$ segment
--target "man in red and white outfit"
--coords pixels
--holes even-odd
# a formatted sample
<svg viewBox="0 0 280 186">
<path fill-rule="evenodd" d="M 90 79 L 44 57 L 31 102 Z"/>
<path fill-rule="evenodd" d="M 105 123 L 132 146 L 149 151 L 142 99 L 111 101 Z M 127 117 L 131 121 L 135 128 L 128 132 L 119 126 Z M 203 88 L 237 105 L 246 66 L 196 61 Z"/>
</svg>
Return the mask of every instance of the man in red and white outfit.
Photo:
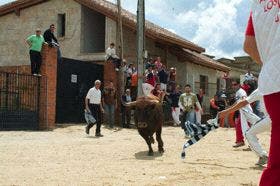
<svg viewBox="0 0 280 186">
<path fill-rule="evenodd" d="M 278 110 L 280 101 L 280 50 L 280 1 L 264 0 L 252 0 L 252 12 L 249 19 L 244 45 L 244 50 L 258 63 L 263 64 L 261 72 L 259 76 L 259 91 L 263 94 L 266 108 L 272 121 L 271 140 L 268 163 L 267 167 L 263 172 L 260 182 L 260 186 L 273 186 L 280 185 L 280 115 Z"/>
</svg>

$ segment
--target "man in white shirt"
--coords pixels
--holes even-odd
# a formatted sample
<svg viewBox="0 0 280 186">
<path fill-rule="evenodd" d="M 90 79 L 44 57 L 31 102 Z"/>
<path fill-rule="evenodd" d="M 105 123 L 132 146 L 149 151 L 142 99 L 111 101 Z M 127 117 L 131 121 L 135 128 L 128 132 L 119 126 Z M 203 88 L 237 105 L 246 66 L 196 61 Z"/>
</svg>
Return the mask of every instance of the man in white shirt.
<svg viewBox="0 0 280 186">
<path fill-rule="evenodd" d="M 239 110 L 239 118 L 236 123 L 235 121 L 236 129 L 236 143 L 233 147 L 237 148 L 245 145 L 244 140 L 243 134 L 249 129 L 248 123 L 246 119 L 246 115 L 254 114 L 253 113 L 253 111 L 250 105 L 247 105 L 240 109 Z M 236 91 L 235 98 L 236 102 L 237 102 L 247 97 L 247 95 L 246 91 L 241 88 L 240 85 L 240 80 L 237 79 L 232 81 L 232 88 Z M 252 123 L 251 121 L 248 122 Z M 241 128 L 240 126 L 241 124 Z"/>
<path fill-rule="evenodd" d="M 87 111 L 91 112 L 91 113 L 96 120 L 96 124 L 97 123 L 95 136 L 97 137 L 101 137 L 104 135 L 102 135 L 100 130 L 101 126 L 101 113 L 104 113 L 104 110 L 102 106 L 101 97 L 101 92 L 100 90 L 101 82 L 100 80 L 96 80 L 94 84 L 95 84 L 95 86 L 89 90 L 85 99 L 85 106 Z M 86 133 L 89 134 L 89 131 L 93 124 L 88 124 L 86 127 Z"/>
<path fill-rule="evenodd" d="M 116 56 L 115 44 L 113 43 L 112 42 L 108 48 L 107 47 L 105 58 L 106 61 L 112 61 L 115 65 L 115 70 L 118 71 L 119 71 L 119 69 L 121 65 L 121 61 L 117 55 Z"/>
<path fill-rule="evenodd" d="M 240 109 L 245 106 L 259 100 L 261 104 L 260 108 L 263 113 L 264 111 L 265 117 L 260 119 L 257 115 L 253 114 L 255 113 L 246 115 L 245 116 L 247 120 L 248 121 L 252 122 L 252 125 L 250 129 L 246 131 L 245 135 L 247 140 L 250 145 L 250 147 L 259 157 L 259 161 L 255 164 L 261 166 L 267 163 L 267 153 L 262 147 L 260 144 L 256 135 L 263 132 L 268 131 L 271 129 L 271 122 L 270 118 L 265 109 L 263 98 L 263 97 L 257 88 L 255 91 L 251 93 L 252 94 L 245 99 L 244 99 L 238 102 L 229 108 L 219 113 L 219 118 L 223 118 L 228 114 L 235 111 Z"/>
</svg>

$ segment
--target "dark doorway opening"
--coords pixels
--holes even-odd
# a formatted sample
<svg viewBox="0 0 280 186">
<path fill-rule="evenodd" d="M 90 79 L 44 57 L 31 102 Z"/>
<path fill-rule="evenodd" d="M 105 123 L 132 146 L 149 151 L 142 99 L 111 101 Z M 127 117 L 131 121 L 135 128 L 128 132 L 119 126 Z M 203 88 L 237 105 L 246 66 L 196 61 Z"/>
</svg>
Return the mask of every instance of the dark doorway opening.
<svg viewBox="0 0 280 186">
<path fill-rule="evenodd" d="M 56 123 L 79 123 L 84 122 L 84 99 L 89 89 L 94 86 L 94 81 L 98 79 L 103 82 L 103 65 L 94 64 L 93 62 L 88 62 L 76 60 L 71 59 L 63 58 L 60 64 L 58 64 L 57 79 L 57 85 L 56 108 Z"/>
</svg>

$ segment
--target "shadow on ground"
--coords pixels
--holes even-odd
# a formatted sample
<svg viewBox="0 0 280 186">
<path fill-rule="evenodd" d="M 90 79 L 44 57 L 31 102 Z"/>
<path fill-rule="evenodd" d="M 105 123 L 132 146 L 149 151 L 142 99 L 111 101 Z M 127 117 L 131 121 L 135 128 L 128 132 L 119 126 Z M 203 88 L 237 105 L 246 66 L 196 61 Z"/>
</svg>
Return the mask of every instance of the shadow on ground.
<svg viewBox="0 0 280 186">
<path fill-rule="evenodd" d="M 161 157 L 162 155 L 160 152 L 156 151 L 153 156 L 149 156 L 148 153 L 148 151 L 141 151 L 137 153 L 135 153 L 135 158 L 139 160 L 153 160 L 158 157 Z"/>
</svg>

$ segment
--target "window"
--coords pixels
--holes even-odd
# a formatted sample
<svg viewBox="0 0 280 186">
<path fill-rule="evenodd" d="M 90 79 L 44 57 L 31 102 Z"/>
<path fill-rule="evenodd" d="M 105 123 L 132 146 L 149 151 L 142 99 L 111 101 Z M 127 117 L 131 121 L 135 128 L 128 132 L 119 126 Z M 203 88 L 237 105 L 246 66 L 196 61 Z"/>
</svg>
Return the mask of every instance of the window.
<svg viewBox="0 0 280 186">
<path fill-rule="evenodd" d="M 105 25 L 106 19 L 104 15 L 100 13 L 86 7 L 82 6 L 81 30 L 81 52 L 84 53 L 95 53 L 104 52 L 105 50 Z M 110 33 L 108 34 L 112 34 L 114 33 Z"/>
<path fill-rule="evenodd" d="M 64 37 L 65 35 L 65 14 L 58 14 L 58 20 L 57 29 L 57 33 L 58 37 Z"/>
<path fill-rule="evenodd" d="M 203 89 L 206 95 L 209 95 L 208 80 L 208 76 L 200 75 L 200 88 Z"/>
</svg>

